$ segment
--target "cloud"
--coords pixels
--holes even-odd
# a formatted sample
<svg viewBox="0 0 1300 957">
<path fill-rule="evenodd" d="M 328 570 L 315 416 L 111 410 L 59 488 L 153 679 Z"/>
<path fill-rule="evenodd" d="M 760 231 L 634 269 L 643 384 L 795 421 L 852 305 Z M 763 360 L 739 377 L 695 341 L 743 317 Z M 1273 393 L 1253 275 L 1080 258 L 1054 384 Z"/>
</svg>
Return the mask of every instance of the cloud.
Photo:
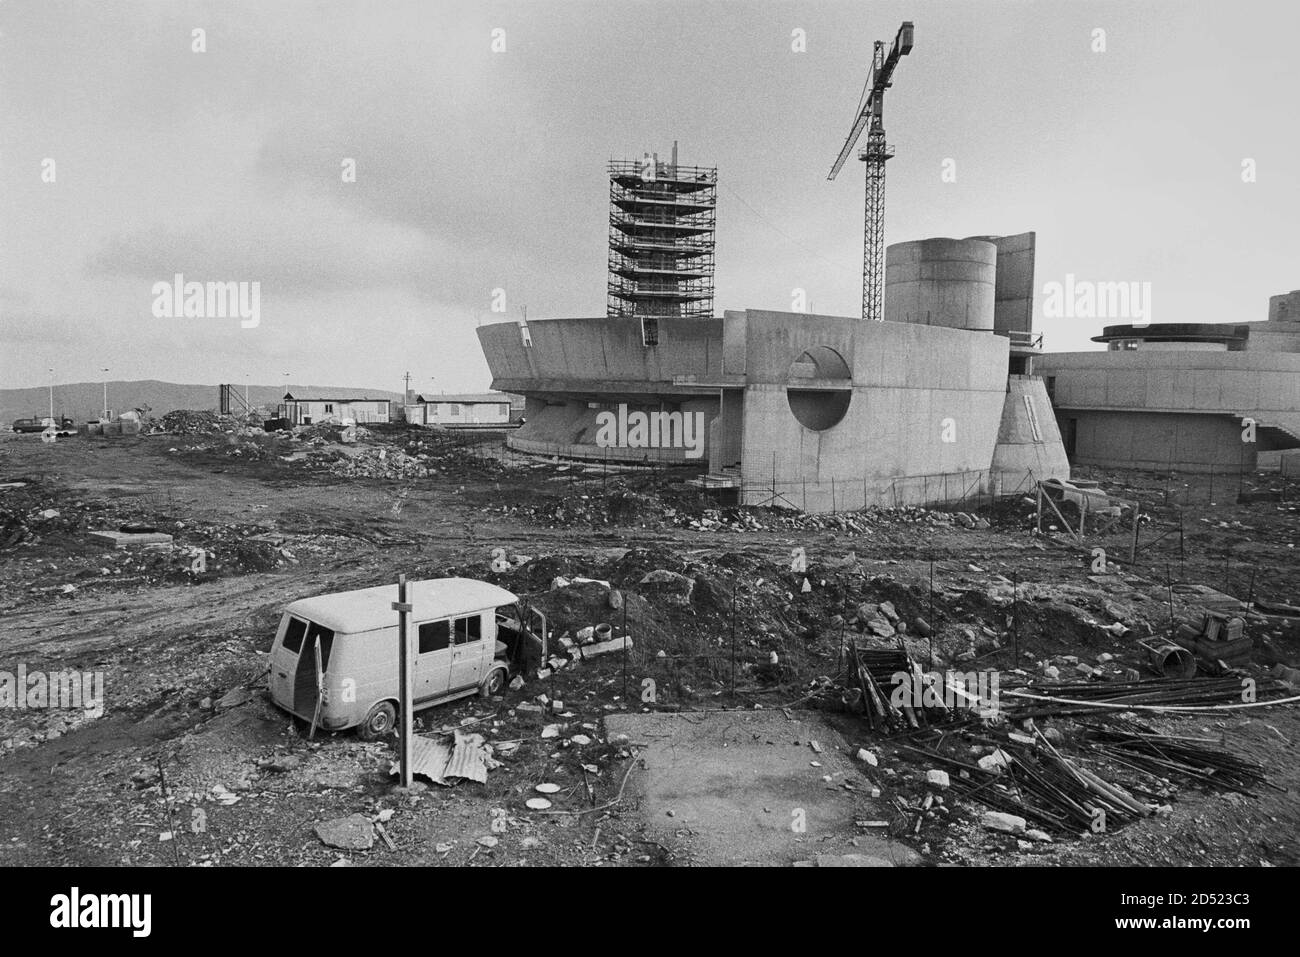
<svg viewBox="0 0 1300 957">
<path fill-rule="evenodd" d="M 422 287 L 448 254 L 447 246 L 416 227 L 364 216 L 321 193 L 301 189 L 271 197 L 249 198 L 227 204 L 198 223 L 178 228 L 145 228 L 109 239 L 87 262 L 87 272 L 157 281 L 170 279 L 176 272 L 198 281 L 260 281 L 266 294 L 298 295 L 326 290 L 374 287 Z"/>
</svg>

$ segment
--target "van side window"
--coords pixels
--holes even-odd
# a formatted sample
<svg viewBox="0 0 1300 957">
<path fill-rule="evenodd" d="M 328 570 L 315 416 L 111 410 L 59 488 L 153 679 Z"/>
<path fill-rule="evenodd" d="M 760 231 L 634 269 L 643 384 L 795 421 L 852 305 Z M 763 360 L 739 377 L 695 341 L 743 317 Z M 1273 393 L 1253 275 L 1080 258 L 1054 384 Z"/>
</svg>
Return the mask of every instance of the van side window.
<svg viewBox="0 0 1300 957">
<path fill-rule="evenodd" d="M 450 646 L 450 623 L 446 620 L 423 623 L 419 625 L 419 635 L 418 650 L 421 654 L 444 649 Z"/>
<path fill-rule="evenodd" d="M 307 622 L 295 617 L 291 617 L 284 639 L 283 648 L 295 654 L 300 652 L 307 626 Z"/>
<path fill-rule="evenodd" d="M 481 640 L 481 614 L 468 617 L 458 618 L 455 622 L 455 643 L 458 645 Z"/>
</svg>

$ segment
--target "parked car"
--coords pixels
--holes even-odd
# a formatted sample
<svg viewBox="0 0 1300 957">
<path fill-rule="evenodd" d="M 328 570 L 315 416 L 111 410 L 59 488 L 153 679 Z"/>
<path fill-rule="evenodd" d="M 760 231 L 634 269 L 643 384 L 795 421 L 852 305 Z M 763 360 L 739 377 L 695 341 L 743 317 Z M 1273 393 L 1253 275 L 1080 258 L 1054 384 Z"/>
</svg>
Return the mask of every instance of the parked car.
<svg viewBox="0 0 1300 957">
<path fill-rule="evenodd" d="M 73 418 L 68 417 L 54 418 L 47 416 L 22 418 L 15 420 L 12 425 L 13 431 L 17 433 L 40 433 L 53 426 L 59 434 L 71 434 L 75 431 Z"/>
<path fill-rule="evenodd" d="M 399 598 L 396 584 L 304 598 L 286 606 L 271 650 L 269 686 L 272 703 L 296 716 L 333 732 L 356 727 L 363 738 L 373 740 L 389 734 L 396 725 L 400 699 L 398 615 L 391 605 Z M 541 662 L 545 653 L 545 620 L 509 591 L 488 583 L 461 577 L 408 582 L 409 638 L 414 646 L 414 711 L 478 693 L 487 696 L 500 693 L 515 673 Z M 541 624 L 536 632 L 528 626 L 535 617 Z"/>
</svg>

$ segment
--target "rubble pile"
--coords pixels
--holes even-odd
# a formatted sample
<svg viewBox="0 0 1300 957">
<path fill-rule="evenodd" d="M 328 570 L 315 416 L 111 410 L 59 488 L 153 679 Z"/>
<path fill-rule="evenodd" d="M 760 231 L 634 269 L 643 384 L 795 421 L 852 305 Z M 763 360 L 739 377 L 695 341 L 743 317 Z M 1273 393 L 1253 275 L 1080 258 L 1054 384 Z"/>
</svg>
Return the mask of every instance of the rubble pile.
<svg viewBox="0 0 1300 957">
<path fill-rule="evenodd" d="M 424 462 L 399 450 L 384 448 L 366 448 L 353 455 L 322 453 L 313 453 L 308 460 L 311 466 L 338 476 L 392 479 L 404 479 L 426 477 L 429 473 L 429 468 Z"/>
<path fill-rule="evenodd" d="M 221 418 L 215 413 L 209 410 L 174 410 L 163 415 L 160 421 L 161 428 L 167 433 L 185 435 L 200 435 L 220 431 L 222 427 Z"/>
</svg>

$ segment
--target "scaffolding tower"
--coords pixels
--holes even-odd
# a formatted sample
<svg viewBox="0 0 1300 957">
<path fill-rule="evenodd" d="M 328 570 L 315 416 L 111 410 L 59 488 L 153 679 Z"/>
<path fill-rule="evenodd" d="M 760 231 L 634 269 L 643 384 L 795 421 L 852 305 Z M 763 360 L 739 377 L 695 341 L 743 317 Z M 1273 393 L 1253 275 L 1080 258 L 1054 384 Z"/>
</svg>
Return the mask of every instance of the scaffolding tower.
<svg viewBox="0 0 1300 957">
<path fill-rule="evenodd" d="M 660 318 L 712 318 L 717 169 L 678 165 L 675 144 L 670 162 L 660 162 L 656 153 L 638 161 L 609 161 L 610 189 L 609 272 L 607 291 L 607 316 L 640 319 L 645 345 L 657 345 L 657 323 Z"/>
</svg>

